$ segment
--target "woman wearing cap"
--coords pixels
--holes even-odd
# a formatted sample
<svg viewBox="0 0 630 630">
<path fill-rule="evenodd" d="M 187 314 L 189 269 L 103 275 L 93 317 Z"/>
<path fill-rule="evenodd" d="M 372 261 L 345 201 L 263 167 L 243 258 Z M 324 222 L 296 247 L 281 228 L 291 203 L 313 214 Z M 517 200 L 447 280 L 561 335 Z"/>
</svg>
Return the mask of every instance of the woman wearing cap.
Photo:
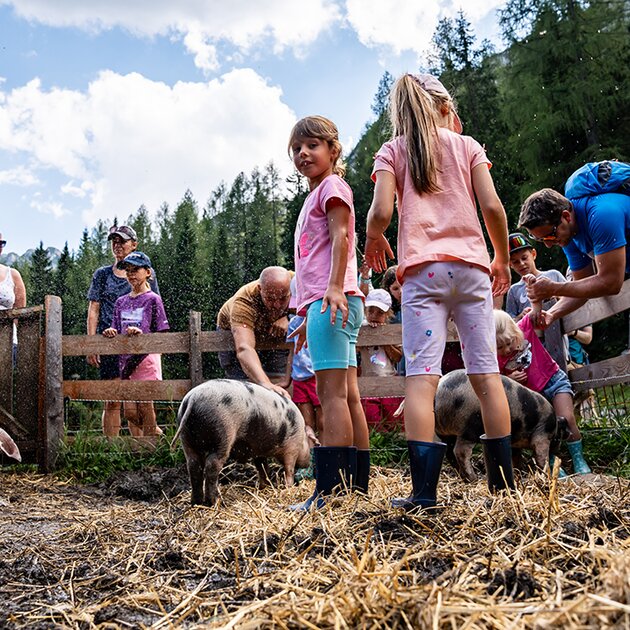
<svg viewBox="0 0 630 630">
<path fill-rule="evenodd" d="M 108 237 L 114 258 L 114 264 L 101 267 L 95 271 L 88 293 L 87 335 L 100 334 L 112 324 L 115 300 L 130 292 L 125 271 L 116 267 L 117 263 L 136 250 L 138 245 L 136 231 L 128 226 L 111 226 Z M 90 365 L 99 367 L 101 380 L 120 379 L 118 355 L 88 355 L 87 360 Z M 104 436 L 113 437 L 118 436 L 121 428 L 120 401 L 106 401 L 102 418 Z M 150 284 L 152 291 L 159 295 L 159 290 L 154 270 L 152 270 Z M 142 435 L 141 431 L 130 424 L 130 430 L 133 435 Z"/>
<path fill-rule="evenodd" d="M 24 308 L 26 305 L 26 292 L 24 283 L 20 274 L 17 270 L 0 263 L 0 310 L 5 310 L 15 308 Z M 15 350 L 17 342 L 17 332 L 14 326 L 13 338 L 14 350 L 14 361 L 15 359 Z M 0 256 L 6 243 L 0 232 Z"/>
</svg>

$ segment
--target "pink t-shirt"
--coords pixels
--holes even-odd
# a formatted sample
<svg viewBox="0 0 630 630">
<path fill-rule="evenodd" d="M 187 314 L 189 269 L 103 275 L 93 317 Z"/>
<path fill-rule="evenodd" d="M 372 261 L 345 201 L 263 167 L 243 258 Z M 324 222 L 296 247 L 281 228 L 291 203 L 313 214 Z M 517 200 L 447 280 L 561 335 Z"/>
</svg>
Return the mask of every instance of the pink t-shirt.
<svg viewBox="0 0 630 630">
<path fill-rule="evenodd" d="M 407 161 L 407 153 L 404 137 L 398 137 L 382 146 L 376 155 L 372 175 L 374 181 L 376 172 L 382 170 L 392 173 L 396 180 L 399 221 L 398 234 L 398 279 L 402 284 L 405 272 L 411 267 L 433 261 L 460 260 L 475 265 L 489 272 L 490 261 L 477 210 L 472 182 L 472 169 L 479 164 L 491 165 L 481 145 L 471 137 L 460 135 L 440 127 L 438 131 L 442 150 L 440 168 L 437 179 L 440 192 L 419 195 L 414 187 Z"/>
<path fill-rule="evenodd" d="M 298 315 L 305 315 L 307 305 L 323 297 L 327 289 L 331 270 L 331 243 L 328 228 L 326 209 L 327 202 L 332 199 L 340 199 L 349 209 L 350 213 L 348 225 L 348 257 L 343 289 L 344 293 L 363 296 L 357 284 L 358 271 L 355 250 L 355 217 L 352 191 L 346 182 L 337 175 L 329 175 L 306 197 L 297 222 L 294 237 L 294 248 L 296 279 L 297 309 Z"/>
<path fill-rule="evenodd" d="M 552 376 L 560 369 L 558 365 L 544 347 L 538 337 L 532 323 L 530 318 L 527 316 L 521 319 L 517 324 L 522 331 L 526 340 L 530 342 L 531 356 L 531 362 L 529 366 L 525 368 L 528 379 L 525 386 L 537 392 L 542 392 Z M 507 374 L 506 365 L 511 357 L 498 356 L 499 370 L 500 374 Z"/>
</svg>

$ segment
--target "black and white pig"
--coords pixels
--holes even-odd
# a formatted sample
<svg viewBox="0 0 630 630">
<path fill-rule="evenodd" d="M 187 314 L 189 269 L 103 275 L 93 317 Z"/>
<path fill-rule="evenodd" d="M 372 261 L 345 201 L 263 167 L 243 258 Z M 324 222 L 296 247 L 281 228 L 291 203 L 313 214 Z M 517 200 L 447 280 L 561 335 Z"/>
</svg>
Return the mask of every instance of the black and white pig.
<svg viewBox="0 0 630 630">
<path fill-rule="evenodd" d="M 274 457 L 283 464 L 286 484 L 292 486 L 296 467 L 308 467 L 310 462 L 310 447 L 318 443 L 311 427 L 306 427 L 302 414 L 291 400 L 259 385 L 243 381 L 224 379 L 218 379 L 205 382 L 189 391 L 183 399 L 178 414 L 179 427 L 171 445 L 180 437 L 185 455 L 192 488 L 191 503 L 196 504 L 213 505 L 218 497 L 218 476 L 229 455 L 241 462 L 253 459 L 258 471 L 260 486 L 265 485 L 267 479 L 265 463 L 267 457 Z"/>
<path fill-rule="evenodd" d="M 464 370 L 460 369 L 450 372 L 441 378 L 438 385 L 435 401 L 435 430 L 438 436 L 446 441 L 455 436 L 454 454 L 460 474 L 465 480 L 474 481 L 478 478 L 472 466 L 471 457 L 474 445 L 480 442 L 480 437 L 484 432 L 479 401 Z M 550 402 L 543 396 L 507 377 L 501 376 L 508 400 L 511 417 L 512 447 L 516 455 L 520 455 L 520 448 L 529 448 L 533 451 L 536 464 L 541 470 L 548 463 L 550 453 L 555 453 L 560 441 L 568 436 L 568 426 L 565 418 L 557 418 Z"/>
</svg>

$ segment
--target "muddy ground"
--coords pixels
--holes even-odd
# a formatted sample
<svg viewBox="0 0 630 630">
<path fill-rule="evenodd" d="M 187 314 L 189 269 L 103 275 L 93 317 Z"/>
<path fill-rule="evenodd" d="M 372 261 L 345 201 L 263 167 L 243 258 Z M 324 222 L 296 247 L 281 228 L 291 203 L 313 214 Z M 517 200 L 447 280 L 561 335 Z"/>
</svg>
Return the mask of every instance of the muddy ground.
<svg viewBox="0 0 630 630">
<path fill-rule="evenodd" d="M 432 627 L 510 628 L 555 626 L 588 628 L 630 627 L 630 494 L 627 481 L 596 475 L 577 483 L 571 480 L 554 485 L 541 473 L 520 479 L 518 496 L 493 498 L 482 483 L 466 484 L 445 471 L 439 490 L 443 507 L 435 514 L 405 515 L 388 507 L 388 498 L 409 489 L 405 471 L 374 468 L 370 497 L 348 496 L 320 513 L 301 515 L 288 512 L 285 506 L 311 494 L 312 481 L 293 488 L 256 489 L 254 468 L 233 464 L 223 478 L 221 505 L 211 508 L 189 507 L 189 486 L 184 468 L 123 473 L 103 484 L 83 486 L 31 474 L 0 473 L 0 628 L 333 627 Z"/>
</svg>

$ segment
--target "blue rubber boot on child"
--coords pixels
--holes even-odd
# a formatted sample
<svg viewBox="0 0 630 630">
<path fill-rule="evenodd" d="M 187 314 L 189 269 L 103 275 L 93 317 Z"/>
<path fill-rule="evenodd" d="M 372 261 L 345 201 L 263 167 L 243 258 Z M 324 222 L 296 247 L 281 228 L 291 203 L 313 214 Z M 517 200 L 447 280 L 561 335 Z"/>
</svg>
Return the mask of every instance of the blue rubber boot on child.
<svg viewBox="0 0 630 630">
<path fill-rule="evenodd" d="M 573 463 L 573 470 L 575 474 L 590 474 L 592 471 L 584 458 L 582 448 L 582 439 L 571 442 L 565 442 Z"/>
<path fill-rule="evenodd" d="M 325 506 L 327 497 L 351 489 L 356 476 L 357 456 L 357 447 L 317 447 L 313 448 L 314 454 L 315 477 L 316 485 L 315 490 L 312 496 L 302 503 L 291 505 L 289 509 L 295 511 L 309 511 L 312 507 L 319 509 Z"/>
<path fill-rule="evenodd" d="M 435 507 L 437 500 L 437 486 L 444 456 L 446 449 L 446 443 L 436 442 L 407 441 L 409 455 L 412 484 L 412 495 L 406 498 L 395 498 L 391 500 L 392 507 L 408 510 L 420 507 L 425 508 Z"/>
</svg>

